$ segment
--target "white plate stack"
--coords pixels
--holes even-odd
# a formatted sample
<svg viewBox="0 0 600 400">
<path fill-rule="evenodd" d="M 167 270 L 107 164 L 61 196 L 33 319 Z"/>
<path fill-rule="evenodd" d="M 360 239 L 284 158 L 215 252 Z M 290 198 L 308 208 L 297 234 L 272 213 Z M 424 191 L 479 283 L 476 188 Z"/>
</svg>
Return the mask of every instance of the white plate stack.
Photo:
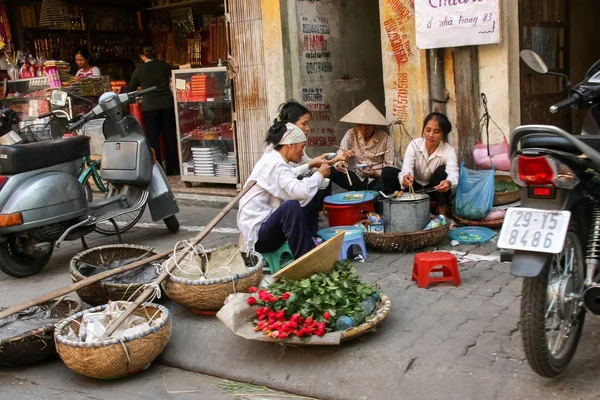
<svg viewBox="0 0 600 400">
<path fill-rule="evenodd" d="M 226 177 L 236 177 L 236 163 L 235 165 L 236 160 L 234 152 L 229 152 L 226 159 L 216 163 L 216 175 Z"/>
<path fill-rule="evenodd" d="M 217 148 L 192 147 L 191 149 L 193 154 L 194 170 L 194 174 L 197 176 L 215 176 L 215 161 L 219 156 L 220 153 Z"/>
</svg>

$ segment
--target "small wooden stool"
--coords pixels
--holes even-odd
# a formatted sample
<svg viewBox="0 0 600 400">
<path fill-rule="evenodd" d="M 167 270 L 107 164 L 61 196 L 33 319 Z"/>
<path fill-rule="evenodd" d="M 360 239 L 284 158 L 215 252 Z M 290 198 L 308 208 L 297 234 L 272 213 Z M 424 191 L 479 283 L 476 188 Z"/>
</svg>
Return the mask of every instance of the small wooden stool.
<svg viewBox="0 0 600 400">
<path fill-rule="evenodd" d="M 417 282 L 419 288 L 429 288 L 430 283 L 443 282 L 451 281 L 456 286 L 460 286 L 461 283 L 457 259 L 453 254 L 446 252 L 423 252 L 415 255 L 414 260 L 412 276 L 412 280 Z M 430 272 L 443 272 L 443 277 L 430 278 Z"/>
</svg>

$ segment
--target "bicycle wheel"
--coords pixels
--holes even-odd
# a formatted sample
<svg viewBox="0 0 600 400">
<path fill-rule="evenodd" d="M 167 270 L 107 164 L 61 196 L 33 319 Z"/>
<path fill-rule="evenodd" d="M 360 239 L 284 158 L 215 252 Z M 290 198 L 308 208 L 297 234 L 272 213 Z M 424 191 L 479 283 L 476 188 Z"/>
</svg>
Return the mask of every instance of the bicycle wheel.
<svg viewBox="0 0 600 400">
<path fill-rule="evenodd" d="M 114 218 L 114 220 L 118 227 L 121 234 L 131 229 L 140 219 L 144 213 L 146 207 L 146 203 L 137 211 L 127 213 Z M 116 235 L 116 231 L 114 226 L 110 221 L 106 221 L 96 225 L 95 230 L 98 233 L 105 235 Z M 108 189 L 110 190 L 104 195 L 107 196 L 111 194 L 111 188 Z M 112 190 L 116 190 L 119 191 L 120 189 L 116 188 L 112 188 Z"/>
</svg>

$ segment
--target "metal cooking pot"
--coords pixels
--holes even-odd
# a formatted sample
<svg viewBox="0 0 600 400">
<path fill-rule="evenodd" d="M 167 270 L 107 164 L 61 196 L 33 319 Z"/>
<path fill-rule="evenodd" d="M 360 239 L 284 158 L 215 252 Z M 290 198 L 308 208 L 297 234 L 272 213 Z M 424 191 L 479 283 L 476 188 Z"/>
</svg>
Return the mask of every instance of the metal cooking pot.
<svg viewBox="0 0 600 400">
<path fill-rule="evenodd" d="M 430 208 L 429 195 L 420 193 L 414 194 L 404 193 L 400 198 L 383 200 L 383 206 L 384 226 L 385 232 L 411 232 L 423 230 L 430 221 Z"/>
</svg>

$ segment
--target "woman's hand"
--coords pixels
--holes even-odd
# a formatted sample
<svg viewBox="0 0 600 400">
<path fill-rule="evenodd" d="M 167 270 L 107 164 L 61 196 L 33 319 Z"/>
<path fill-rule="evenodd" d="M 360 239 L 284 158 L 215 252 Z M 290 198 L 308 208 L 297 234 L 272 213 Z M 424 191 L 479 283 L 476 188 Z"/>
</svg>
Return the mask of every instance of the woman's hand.
<svg viewBox="0 0 600 400">
<path fill-rule="evenodd" d="M 448 192 L 451 188 L 451 182 L 447 180 L 443 180 L 445 181 L 440 182 L 440 184 L 434 187 L 438 192 Z"/>
<path fill-rule="evenodd" d="M 347 168 L 348 166 L 346 162 L 345 161 L 341 161 L 334 165 L 334 168 L 338 171 L 343 173 L 347 173 Z"/>
<path fill-rule="evenodd" d="M 327 155 L 322 155 L 312 159 L 308 164 L 308 167 L 312 169 L 313 168 L 318 168 L 322 165 L 329 162 L 327 160 Z"/>
<path fill-rule="evenodd" d="M 404 176 L 402 182 L 402 186 L 405 188 L 410 187 L 414 181 L 414 177 L 409 173 Z"/>
<path fill-rule="evenodd" d="M 334 161 L 346 161 L 351 158 L 355 156 L 355 154 L 354 150 L 347 150 L 340 149 L 334 159 Z"/>
<path fill-rule="evenodd" d="M 322 178 L 327 178 L 330 174 L 331 170 L 331 166 L 327 163 L 323 163 L 319 166 L 318 173 L 319 173 L 324 177 Z"/>
<path fill-rule="evenodd" d="M 360 171 L 361 174 L 365 177 L 371 178 L 375 178 L 379 177 L 379 171 L 374 170 L 368 167 L 361 170 Z"/>
</svg>

